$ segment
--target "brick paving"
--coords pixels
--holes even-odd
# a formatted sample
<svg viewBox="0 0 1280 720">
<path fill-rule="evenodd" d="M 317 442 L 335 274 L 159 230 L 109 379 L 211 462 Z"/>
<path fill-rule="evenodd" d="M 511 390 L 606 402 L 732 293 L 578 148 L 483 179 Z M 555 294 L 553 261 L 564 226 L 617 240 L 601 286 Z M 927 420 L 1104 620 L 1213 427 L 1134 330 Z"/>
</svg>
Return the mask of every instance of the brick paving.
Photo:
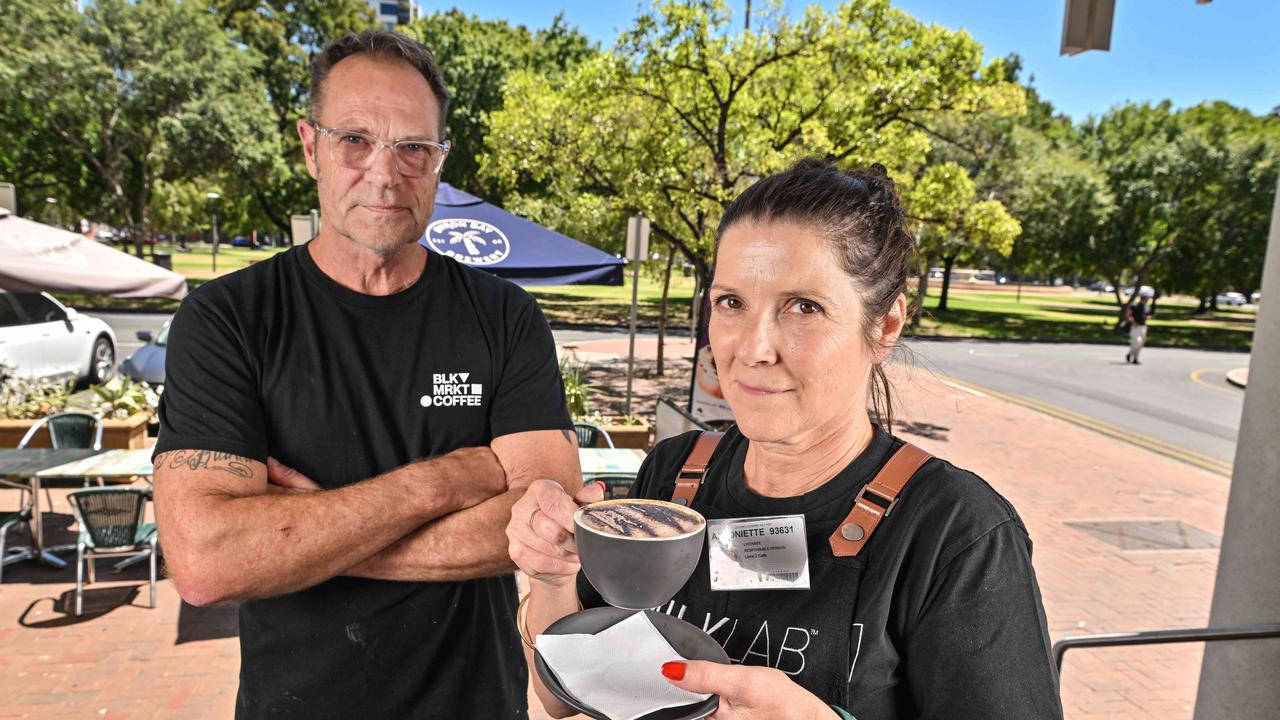
<svg viewBox="0 0 1280 720">
<path fill-rule="evenodd" d="M 1207 623 L 1217 549 L 1123 550 L 1065 524 L 1069 522 L 1176 520 L 1220 537 L 1229 485 L 1228 480 L 1026 409 L 955 387 L 925 370 L 896 369 L 900 435 L 984 477 L 1019 508 L 1035 543 L 1035 559 L 1053 639 L 1066 635 L 1203 625 Z M 109 573 L 111 560 L 102 560 L 82 618 L 69 615 L 75 569 L 53 570 L 28 562 L 6 568 L 0 596 L 0 718 L 140 720 L 150 718 L 231 718 L 239 662 L 233 608 L 196 609 L 181 603 L 169 581 L 161 581 L 158 609 L 147 609 L 146 564 L 135 566 L 119 577 Z M 1199 645 L 1069 652 L 1063 675 L 1063 695 L 1067 718 L 1190 719 L 1202 653 Z M 607 410 L 619 404 L 626 383 L 615 340 L 614 345 L 578 344 L 576 353 L 594 364 L 588 379 L 598 388 L 598 403 Z M 679 396 L 688 389 L 688 340 L 673 340 L 667 353 L 672 365 L 666 378 L 642 378 L 636 382 L 638 408 L 649 415 L 660 392 Z M 68 541 L 70 518 L 63 492 L 56 491 L 54 513 L 46 516 L 52 542 Z M 16 501 L 16 492 L 0 493 L 0 508 Z M 640 343 L 642 358 L 652 357 L 655 342 Z M 546 718 L 531 697 L 532 718 Z"/>
</svg>

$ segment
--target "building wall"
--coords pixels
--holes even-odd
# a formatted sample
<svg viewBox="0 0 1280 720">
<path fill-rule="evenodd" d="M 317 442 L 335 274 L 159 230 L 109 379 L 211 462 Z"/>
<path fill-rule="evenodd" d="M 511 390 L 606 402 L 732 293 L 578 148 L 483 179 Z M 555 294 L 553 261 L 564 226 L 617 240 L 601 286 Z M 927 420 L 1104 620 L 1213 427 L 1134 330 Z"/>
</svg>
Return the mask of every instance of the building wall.
<svg viewBox="0 0 1280 720">
<path fill-rule="evenodd" d="M 415 20 L 419 17 L 419 9 L 417 3 L 413 0 L 367 0 L 368 4 L 376 14 L 376 21 L 387 30 L 394 30 L 398 24 L 406 24 Z"/>
</svg>

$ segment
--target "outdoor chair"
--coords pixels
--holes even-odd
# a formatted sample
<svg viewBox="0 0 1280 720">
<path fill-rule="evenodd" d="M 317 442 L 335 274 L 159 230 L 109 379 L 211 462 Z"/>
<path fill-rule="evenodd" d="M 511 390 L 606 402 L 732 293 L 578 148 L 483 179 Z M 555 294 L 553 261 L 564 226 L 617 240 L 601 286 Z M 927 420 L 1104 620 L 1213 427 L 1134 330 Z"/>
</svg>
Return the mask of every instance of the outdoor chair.
<svg viewBox="0 0 1280 720">
<path fill-rule="evenodd" d="M 598 481 L 604 483 L 605 487 L 604 500 L 626 498 L 632 485 L 636 479 L 636 475 L 619 473 L 617 474 L 598 474 L 591 476 L 588 482 L 594 482 Z"/>
<path fill-rule="evenodd" d="M 25 448 L 41 429 L 47 430 L 52 448 L 77 448 L 101 450 L 103 434 L 103 427 L 99 417 L 83 412 L 69 411 L 50 415 L 37 421 L 27 432 L 19 442 L 18 448 Z M 50 491 L 50 486 L 57 483 L 57 478 L 48 478 L 43 481 L 50 512 L 54 508 Z M 83 484 L 88 487 L 89 481 L 86 477 Z"/>
<path fill-rule="evenodd" d="M 143 523 L 147 493 L 139 488 L 117 487 L 97 487 L 73 491 L 68 497 L 76 517 L 80 530 L 77 546 L 77 574 L 75 614 L 80 615 L 82 611 L 84 572 L 87 563 L 88 583 L 94 583 L 94 558 L 133 555 L 143 551 L 150 555 L 150 608 L 156 608 L 157 558 L 158 540 L 155 523 Z"/>
<path fill-rule="evenodd" d="M 31 489 L 27 486 L 5 480 L 0 480 L 0 487 L 16 489 L 21 493 L 18 510 L 4 513 L 0 513 L 0 582 L 2 582 L 3 568 L 11 564 L 35 557 L 35 549 L 30 546 L 22 546 L 8 547 L 8 536 L 10 531 L 25 523 L 27 529 L 28 537 L 34 537 L 30 523 L 32 518 Z"/>
<path fill-rule="evenodd" d="M 603 439 L 603 445 L 609 449 L 614 449 L 614 445 L 610 436 L 604 429 L 592 423 L 586 422 L 575 422 L 574 426 L 580 448 L 594 448 L 598 446 Z"/>
</svg>

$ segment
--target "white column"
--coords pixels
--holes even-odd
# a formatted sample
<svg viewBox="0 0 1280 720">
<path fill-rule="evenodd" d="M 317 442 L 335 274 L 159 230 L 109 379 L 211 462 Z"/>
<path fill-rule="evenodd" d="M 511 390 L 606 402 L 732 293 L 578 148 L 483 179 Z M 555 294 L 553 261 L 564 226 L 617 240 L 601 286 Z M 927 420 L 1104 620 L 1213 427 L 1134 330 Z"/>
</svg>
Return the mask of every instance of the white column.
<svg viewBox="0 0 1280 720">
<path fill-rule="evenodd" d="M 1260 623 L 1280 623 L 1280 186 L 1278 182 L 1263 276 L 1263 297 L 1254 334 L 1248 380 L 1212 606 L 1210 624 L 1214 626 Z M 1280 716 L 1280 639 L 1208 643 L 1204 654 L 1195 714 L 1196 720 L 1274 720 Z"/>
</svg>

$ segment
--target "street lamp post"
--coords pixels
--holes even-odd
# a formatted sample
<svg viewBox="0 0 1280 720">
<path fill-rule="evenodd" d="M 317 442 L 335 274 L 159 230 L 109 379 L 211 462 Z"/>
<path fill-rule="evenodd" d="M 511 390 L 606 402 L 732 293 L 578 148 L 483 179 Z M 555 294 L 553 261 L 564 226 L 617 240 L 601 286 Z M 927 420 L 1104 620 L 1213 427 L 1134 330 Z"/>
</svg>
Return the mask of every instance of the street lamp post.
<svg viewBox="0 0 1280 720">
<path fill-rule="evenodd" d="M 212 214 L 212 271 L 216 276 L 216 263 L 219 241 L 218 236 L 218 232 L 216 202 L 221 197 L 219 193 L 215 192 L 208 192 L 206 195 L 208 199 L 215 202 Z"/>
<path fill-rule="evenodd" d="M 57 202 L 56 198 L 50 196 L 45 198 L 46 203 L 51 206 L 51 213 L 53 216 L 54 221 L 57 226 L 61 228 L 61 221 L 60 212 L 57 206 Z"/>
</svg>

